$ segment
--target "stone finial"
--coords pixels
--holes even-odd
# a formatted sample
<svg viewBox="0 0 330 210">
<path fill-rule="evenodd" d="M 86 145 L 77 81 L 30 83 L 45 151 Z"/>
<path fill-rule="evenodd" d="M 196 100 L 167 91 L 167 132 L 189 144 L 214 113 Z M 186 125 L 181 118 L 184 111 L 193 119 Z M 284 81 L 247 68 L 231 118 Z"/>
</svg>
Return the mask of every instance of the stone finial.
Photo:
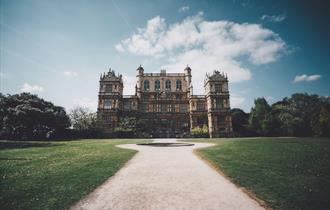
<svg viewBox="0 0 330 210">
<path fill-rule="evenodd" d="M 137 67 L 137 71 L 144 70 L 141 64 L 140 64 L 138 68 Z"/>
<path fill-rule="evenodd" d="M 192 71 L 191 70 L 191 69 L 188 64 L 187 64 L 186 68 L 184 70 Z"/>
</svg>

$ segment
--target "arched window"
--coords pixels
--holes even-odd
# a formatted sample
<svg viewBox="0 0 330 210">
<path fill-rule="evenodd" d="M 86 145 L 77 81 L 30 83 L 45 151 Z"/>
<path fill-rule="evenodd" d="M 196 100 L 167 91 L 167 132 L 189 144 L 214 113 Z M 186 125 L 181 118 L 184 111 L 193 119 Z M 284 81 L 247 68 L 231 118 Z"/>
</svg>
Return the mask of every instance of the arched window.
<svg viewBox="0 0 330 210">
<path fill-rule="evenodd" d="M 145 80 L 144 83 L 144 90 L 147 91 L 150 89 L 150 84 L 148 80 Z"/>
<path fill-rule="evenodd" d="M 161 81 L 157 80 L 155 82 L 155 90 L 158 91 L 160 90 L 160 82 Z"/>
<path fill-rule="evenodd" d="M 166 90 L 170 90 L 171 88 L 171 81 L 170 80 L 166 80 L 165 86 Z"/>
<path fill-rule="evenodd" d="M 178 90 L 182 90 L 182 84 L 181 80 L 177 80 L 176 83 L 176 89 Z"/>
</svg>

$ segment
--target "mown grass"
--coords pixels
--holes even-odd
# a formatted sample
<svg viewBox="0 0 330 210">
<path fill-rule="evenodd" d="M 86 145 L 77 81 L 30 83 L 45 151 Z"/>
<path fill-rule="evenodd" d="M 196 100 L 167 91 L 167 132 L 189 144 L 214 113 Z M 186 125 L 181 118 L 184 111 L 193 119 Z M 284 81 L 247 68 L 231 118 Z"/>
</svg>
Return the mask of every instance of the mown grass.
<svg viewBox="0 0 330 210">
<path fill-rule="evenodd" d="M 206 141 L 216 143 L 216 146 L 202 149 L 196 152 L 202 157 L 208 160 L 228 176 L 236 184 L 243 187 L 252 192 L 259 198 L 266 202 L 268 206 L 274 209 L 328 209 L 330 206 L 329 194 L 330 196 L 330 139 L 322 138 L 255 138 L 253 139 L 232 139 L 222 140 L 220 139 L 211 141 L 207 139 L 199 139 L 193 141 Z"/>
<path fill-rule="evenodd" d="M 137 151 L 116 148 L 115 145 L 133 141 L 117 140 L 81 140 L 81 141 L 41 143 L 43 142 L 8 142 L 0 141 L 0 172 L 1 176 L 0 191 L 0 209 L 65 209 L 86 195 L 111 176 L 123 166 Z"/>
</svg>

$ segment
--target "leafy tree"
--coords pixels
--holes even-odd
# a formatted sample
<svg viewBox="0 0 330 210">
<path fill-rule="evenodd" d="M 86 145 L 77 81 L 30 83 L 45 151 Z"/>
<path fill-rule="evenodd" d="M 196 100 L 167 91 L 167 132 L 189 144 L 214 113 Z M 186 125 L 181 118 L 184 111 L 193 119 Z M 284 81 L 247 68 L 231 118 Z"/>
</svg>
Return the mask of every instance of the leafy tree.
<svg viewBox="0 0 330 210">
<path fill-rule="evenodd" d="M 320 97 L 317 95 L 310 95 L 306 93 L 297 93 L 288 98 L 285 98 L 281 101 L 274 103 L 271 107 L 271 117 L 267 113 L 264 119 L 262 128 L 264 135 L 294 136 L 311 136 L 315 135 L 320 136 L 329 136 L 330 125 L 330 97 Z"/>
<path fill-rule="evenodd" d="M 0 126 L 1 124 L 0 133 L 0 138 L 5 139 L 37 139 L 52 138 L 61 135 L 70 125 L 69 119 L 63 107 L 53 105 L 52 103 L 44 100 L 35 95 L 28 93 L 20 93 L 22 94 L 9 95 L 5 96 L 1 94 L 0 97 Z"/>
<path fill-rule="evenodd" d="M 249 124 L 249 114 L 238 108 L 235 108 L 231 110 L 232 122 L 233 129 L 236 136 L 245 136 L 250 135 L 249 132 L 248 128 Z"/>
<path fill-rule="evenodd" d="M 96 113 L 93 113 L 90 109 L 81 107 L 77 107 L 73 109 L 72 109 L 69 114 L 71 122 L 73 128 L 79 131 L 86 131 L 95 130 L 96 128 Z"/>
<path fill-rule="evenodd" d="M 256 98 L 254 102 L 254 106 L 251 110 L 250 116 L 249 120 L 250 128 L 257 132 L 257 134 L 262 135 L 268 135 L 270 132 L 272 121 L 271 123 L 272 117 L 270 116 L 271 114 L 271 108 L 267 102 L 264 98 Z"/>
<path fill-rule="evenodd" d="M 313 115 L 311 122 L 311 126 L 313 131 L 316 136 L 330 136 L 330 108 L 329 104 L 323 104 L 325 105 L 321 105 L 320 109 Z"/>
<path fill-rule="evenodd" d="M 314 133 L 312 129 L 310 124 L 312 116 L 317 112 L 320 107 L 320 99 L 318 95 L 309 95 L 306 93 L 295 93 L 288 99 L 289 105 L 289 111 L 294 117 L 294 135 L 299 136 L 312 136 Z"/>
<path fill-rule="evenodd" d="M 266 112 L 263 120 L 261 124 L 261 127 L 263 135 L 270 136 L 272 136 L 274 133 L 273 129 L 275 124 L 273 118 L 272 113 L 269 111 L 267 114 Z"/>
</svg>

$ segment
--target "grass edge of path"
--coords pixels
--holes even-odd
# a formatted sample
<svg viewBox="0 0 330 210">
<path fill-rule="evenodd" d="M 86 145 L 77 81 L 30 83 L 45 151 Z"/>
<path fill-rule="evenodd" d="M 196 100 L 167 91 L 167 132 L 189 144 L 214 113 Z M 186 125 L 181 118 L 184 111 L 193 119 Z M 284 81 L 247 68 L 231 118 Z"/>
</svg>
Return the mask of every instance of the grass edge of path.
<svg viewBox="0 0 330 210">
<path fill-rule="evenodd" d="M 70 210 L 73 209 L 77 209 L 74 207 L 78 207 L 80 205 L 78 204 L 83 204 L 86 199 L 92 194 L 96 193 L 96 190 L 104 185 L 105 185 L 113 179 L 114 179 L 117 174 L 123 169 L 129 165 L 127 164 L 131 164 L 130 163 L 138 153 L 138 150 L 134 149 L 131 149 L 118 147 L 118 145 L 123 145 L 121 144 L 116 144 L 115 147 L 126 150 L 131 150 L 135 151 L 135 154 L 129 159 L 113 174 L 107 178 L 100 184 L 90 191 L 90 192 L 83 196 L 78 200 L 70 204 L 66 209 Z"/>
<path fill-rule="evenodd" d="M 33 209 L 37 208 L 50 209 L 68 209 L 92 192 L 123 168 L 138 152 L 137 150 L 118 147 L 116 145 L 127 144 L 133 144 L 147 140 L 139 140 L 129 141 L 126 139 L 96 140 L 92 139 L 83 139 L 76 141 L 44 142 L 24 142 L 24 147 L 17 146 L 13 148 L 10 147 L 0 150 L 2 158 L 1 172 L 3 174 L 1 182 L 2 194 L 0 201 L 1 205 L 5 208 L 12 209 Z M 21 142 L 17 141 L 8 143 L 17 144 Z M 15 158 L 20 156 L 20 160 Z M 93 173 L 98 175 L 94 177 Z M 42 145 L 50 145 L 45 147 Z"/>
<path fill-rule="evenodd" d="M 215 171 L 221 176 L 223 177 L 245 194 L 250 198 L 257 202 L 259 205 L 267 210 L 272 210 L 272 208 L 267 205 L 266 202 L 261 199 L 253 192 L 244 187 L 241 186 L 236 183 L 227 175 L 222 171 L 220 167 L 215 164 L 215 163 L 208 159 L 201 153 L 200 149 L 194 149 L 193 152 L 196 156 L 211 168 Z M 219 144 L 215 144 L 213 145 L 207 148 L 218 146 L 217 145 Z"/>
<path fill-rule="evenodd" d="M 302 138 L 298 137 L 292 138 L 261 137 L 257 138 L 253 138 L 209 139 L 186 139 L 181 141 L 208 143 L 216 144 L 210 147 L 197 149 L 194 153 L 207 164 L 218 172 L 224 177 L 251 197 L 264 201 L 268 209 L 298 209 L 300 208 L 305 209 L 318 206 L 320 210 L 325 208 L 329 202 L 324 196 L 329 192 L 329 182 L 326 177 L 329 177 L 329 158 L 329 138 L 316 138 L 318 137 Z M 275 185 L 269 185 L 269 181 L 262 184 L 254 178 L 260 176 L 260 172 L 264 172 L 264 168 L 269 168 L 273 171 L 267 175 L 270 180 L 274 180 Z M 312 155 L 313 158 L 321 161 L 316 167 L 307 168 L 314 165 L 313 161 L 305 161 L 306 154 Z M 269 154 L 267 149 L 264 152 L 264 146 L 267 141 L 273 146 Z M 260 157 L 266 157 L 273 161 L 270 166 L 260 159 Z M 297 172 L 291 170 L 297 166 L 299 171 L 297 181 L 291 182 L 293 177 L 297 176 Z M 274 188 L 279 180 L 278 178 L 282 177 L 284 185 Z M 250 178 L 239 181 L 240 177 L 250 177 L 249 172 L 257 173 Z M 237 152 L 237 161 L 242 160 L 243 165 L 237 165 L 236 156 Z M 250 150 L 246 145 L 255 145 L 254 149 Z M 245 165 L 251 160 L 259 165 L 252 164 Z M 283 166 L 278 166 L 279 160 L 284 162 Z M 243 155 L 239 155 L 242 149 L 246 149 Z M 277 151 L 283 151 L 286 153 L 276 153 Z M 307 193 L 305 186 L 310 189 Z M 260 142 L 260 146 L 256 145 L 256 142 Z M 263 153 L 268 156 L 259 156 Z M 234 149 L 233 145 L 239 146 Z M 305 170 L 300 173 L 299 169 Z M 304 173 L 307 171 L 313 174 Z M 286 143 L 288 146 L 283 147 Z M 278 144 L 278 148 L 274 143 Z M 236 166 L 244 168 L 240 169 Z M 248 143 L 251 139 L 251 144 Z M 283 156 L 282 158 L 275 158 Z M 247 158 L 243 160 L 242 157 Z"/>
</svg>

